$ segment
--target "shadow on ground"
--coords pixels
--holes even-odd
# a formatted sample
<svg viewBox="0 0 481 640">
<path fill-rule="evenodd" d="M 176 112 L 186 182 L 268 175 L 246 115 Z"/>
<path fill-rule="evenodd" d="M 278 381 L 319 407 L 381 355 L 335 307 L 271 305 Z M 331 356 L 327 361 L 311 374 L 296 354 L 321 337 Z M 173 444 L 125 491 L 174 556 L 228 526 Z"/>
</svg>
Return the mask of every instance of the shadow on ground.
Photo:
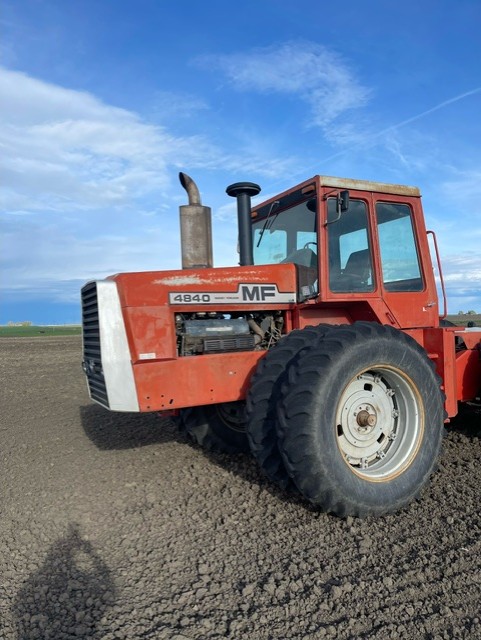
<svg viewBox="0 0 481 640">
<path fill-rule="evenodd" d="M 481 406 L 465 403 L 461 403 L 459 406 L 459 412 L 455 418 L 447 425 L 447 429 L 448 433 L 453 432 L 458 432 L 471 439 L 477 438 L 481 438 Z"/>
<path fill-rule="evenodd" d="M 162 417 L 157 413 L 121 413 L 111 412 L 97 405 L 80 406 L 80 417 L 82 426 L 86 434 L 99 450 L 114 450 L 135 448 L 154 444 L 170 442 L 186 442 L 185 437 L 180 433 L 173 419 Z"/>
<path fill-rule="evenodd" d="M 30 576 L 20 589 L 13 604 L 12 611 L 18 639 L 27 640 L 42 638 L 55 640 L 65 637 L 95 638 L 100 629 L 102 618 L 115 601 L 115 586 L 108 567 L 89 541 L 83 539 L 77 525 L 70 525 L 67 534 L 52 545 L 41 567 Z"/>
<path fill-rule="evenodd" d="M 252 455 L 248 453 L 229 454 L 212 451 L 203 448 L 192 440 L 187 436 L 187 444 L 193 449 L 212 463 L 237 476 L 251 485 L 257 485 L 260 489 L 264 489 L 274 497 L 281 502 L 286 502 L 297 505 L 301 505 L 308 510 L 319 514 L 321 513 L 318 509 L 305 500 L 296 489 L 286 490 L 282 489 L 266 477 Z"/>
<path fill-rule="evenodd" d="M 186 435 L 180 431 L 174 420 L 162 417 L 157 413 L 120 413 L 110 412 L 97 405 L 80 406 L 81 424 L 86 434 L 99 450 L 117 450 L 134 448 L 156 444 L 171 442 L 178 442 L 190 446 L 213 463 L 238 476 L 252 484 L 256 484 L 268 491 L 279 500 L 291 502 L 297 504 L 301 503 L 308 508 L 312 508 L 299 494 L 282 490 L 264 476 L 253 457 L 248 454 L 223 454 L 204 449 L 195 443 Z"/>
</svg>

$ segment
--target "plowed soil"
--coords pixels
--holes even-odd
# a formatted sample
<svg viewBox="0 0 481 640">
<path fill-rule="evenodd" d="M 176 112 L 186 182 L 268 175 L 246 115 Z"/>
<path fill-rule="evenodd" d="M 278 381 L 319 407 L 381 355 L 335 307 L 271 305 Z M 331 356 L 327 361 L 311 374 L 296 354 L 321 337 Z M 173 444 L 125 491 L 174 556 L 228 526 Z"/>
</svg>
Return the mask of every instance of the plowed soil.
<svg viewBox="0 0 481 640">
<path fill-rule="evenodd" d="M 0 557 L 0 638 L 10 640 L 86 638 L 93 639 L 290 639 L 319 638 L 420 639 L 481 638 L 481 416 L 474 411 L 459 418 L 447 432 L 439 468 L 421 499 L 403 512 L 378 519 L 344 520 L 318 512 L 296 496 L 282 493 L 261 476 L 251 457 L 208 454 L 185 440 L 170 420 L 154 415 L 113 414 L 89 402 L 80 362 L 80 338 L 1 338 Z"/>
</svg>

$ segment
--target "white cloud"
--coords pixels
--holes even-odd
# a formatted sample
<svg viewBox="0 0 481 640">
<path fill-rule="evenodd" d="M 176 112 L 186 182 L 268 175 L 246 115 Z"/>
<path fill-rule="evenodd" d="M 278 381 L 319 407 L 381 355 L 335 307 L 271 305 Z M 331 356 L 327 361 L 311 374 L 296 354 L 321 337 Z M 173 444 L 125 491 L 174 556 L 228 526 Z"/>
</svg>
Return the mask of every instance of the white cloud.
<svg viewBox="0 0 481 640">
<path fill-rule="evenodd" d="M 287 42 L 281 45 L 256 49 L 250 52 L 225 55 L 211 55 L 198 58 L 197 63 L 203 67 L 220 69 L 228 78 L 234 88 L 241 91 L 255 91 L 263 93 L 278 93 L 291 94 L 299 97 L 310 106 L 311 124 L 325 127 L 339 116 L 349 110 L 361 107 L 369 101 L 370 90 L 362 85 L 340 55 L 320 45 L 310 42 Z"/>
<path fill-rule="evenodd" d="M 209 151 L 211 156 L 217 152 L 202 139 L 178 138 L 169 135 L 163 128 L 145 123 L 135 114 L 103 103 L 93 96 L 84 92 L 74 91 L 36 80 L 22 73 L 0 69 L 0 91 L 3 97 L 0 114 L 4 123 L 0 135 L 3 182 L 9 186 L 3 193 L 3 208 L 10 212 L 28 209 L 32 211 L 46 210 L 85 209 L 126 204 L 133 198 L 148 192 L 166 188 L 169 182 L 168 164 L 179 158 L 187 162 L 196 160 L 201 152 Z"/>
<path fill-rule="evenodd" d="M 208 103 L 203 99 L 197 96 L 187 93 L 168 91 L 157 91 L 154 96 L 152 105 L 149 110 L 153 115 L 164 121 L 171 118 L 178 120 L 182 118 L 188 118 L 195 114 L 209 109 Z"/>
<path fill-rule="evenodd" d="M 448 256 L 443 260 L 444 281 L 452 283 L 463 283 L 468 286 L 481 286 L 481 256 L 472 252 L 468 251 L 462 255 L 454 255 Z"/>
<path fill-rule="evenodd" d="M 235 172 L 241 169 L 269 176 L 286 169 L 288 162 L 270 158 L 244 148 L 235 153 L 225 153 L 202 135 L 174 136 L 163 127 L 143 121 L 137 114 L 106 104 L 91 94 L 67 89 L 32 78 L 22 73 L 0 68 L 1 117 L 3 124 L 0 134 L 3 185 L 9 185 L 2 193 L 2 208 L 11 214 L 38 211 L 93 210 L 97 208 L 126 206 L 149 193 L 153 198 L 167 189 L 176 168 L 226 169 Z"/>
<path fill-rule="evenodd" d="M 467 250 L 462 254 L 448 255 L 442 260 L 443 276 L 447 295 L 449 312 L 454 314 L 460 309 L 473 309 L 481 313 L 481 256 L 473 251 Z"/>
<path fill-rule="evenodd" d="M 475 205 L 478 209 L 481 198 L 481 168 L 475 168 L 470 170 L 462 171 L 453 167 L 451 173 L 455 176 L 454 179 L 446 180 L 441 186 L 442 191 L 450 200 L 455 201 L 464 205 Z M 468 212 L 472 215 L 472 209 Z"/>
<path fill-rule="evenodd" d="M 177 204 L 185 201 L 185 194 L 178 184 L 170 188 L 178 169 L 224 172 L 243 172 L 276 177 L 288 172 L 296 158 L 279 159 L 276 153 L 245 140 L 237 153 L 226 153 L 202 135 L 176 136 L 163 127 L 146 122 L 137 114 L 106 104 L 91 94 L 67 89 L 31 78 L 25 74 L 0 68 L 0 91 L 4 98 L 0 107 L 0 117 L 4 123 L 0 131 L 3 223 L 2 236 L 2 289 L 5 295 L 19 299 L 33 297 L 61 301 L 77 301 L 80 283 L 93 278 L 101 278 L 119 271 L 172 269 L 181 267 Z M 225 243 L 217 246 L 216 255 L 223 261 L 233 251 Z M 221 201 L 230 200 L 217 184 L 215 188 Z"/>
<path fill-rule="evenodd" d="M 110 230 L 97 231 L 82 237 L 75 228 L 68 229 L 62 224 L 50 223 L 43 225 L 39 222 L 31 224 L 27 234 L 23 220 L 12 217 L 4 226 L 3 238 L 5 245 L 2 257 L 3 265 L 1 276 L 4 292 L 11 297 L 44 297 L 63 302 L 78 301 L 79 287 L 88 280 L 102 278 L 121 272 L 180 268 L 180 248 L 178 224 L 168 225 L 167 216 L 162 214 L 157 223 L 145 228 L 137 235 L 125 233 L 125 229 L 114 227 Z M 88 215 L 88 219 L 95 225 L 95 220 Z"/>
</svg>

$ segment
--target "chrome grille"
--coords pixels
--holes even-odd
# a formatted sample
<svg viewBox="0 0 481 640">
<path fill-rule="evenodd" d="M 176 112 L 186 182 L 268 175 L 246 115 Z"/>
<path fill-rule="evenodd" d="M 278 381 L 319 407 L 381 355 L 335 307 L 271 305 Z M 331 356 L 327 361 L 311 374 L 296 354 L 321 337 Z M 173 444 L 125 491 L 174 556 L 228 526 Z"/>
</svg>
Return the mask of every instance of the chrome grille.
<svg viewBox="0 0 481 640">
<path fill-rule="evenodd" d="M 81 291 L 82 303 L 83 349 L 83 361 L 82 365 L 87 378 L 91 398 L 106 407 L 109 407 L 109 401 L 102 366 L 98 302 L 97 297 L 97 286 L 96 282 L 91 282 L 84 286 Z"/>
</svg>

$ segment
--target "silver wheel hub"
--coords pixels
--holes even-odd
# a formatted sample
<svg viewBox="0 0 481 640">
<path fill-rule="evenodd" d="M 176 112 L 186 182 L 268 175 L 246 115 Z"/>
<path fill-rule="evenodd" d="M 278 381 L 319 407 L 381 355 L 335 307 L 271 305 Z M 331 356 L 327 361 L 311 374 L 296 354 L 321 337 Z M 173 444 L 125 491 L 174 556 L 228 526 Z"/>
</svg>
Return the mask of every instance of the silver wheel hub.
<svg viewBox="0 0 481 640">
<path fill-rule="evenodd" d="M 419 445 L 424 426 L 422 402 L 413 382 L 398 370 L 390 367 L 378 367 L 364 372 L 352 379 L 341 394 L 336 415 L 337 443 L 345 460 L 357 475 L 373 481 L 381 481 L 398 474 L 410 464 Z"/>
</svg>

